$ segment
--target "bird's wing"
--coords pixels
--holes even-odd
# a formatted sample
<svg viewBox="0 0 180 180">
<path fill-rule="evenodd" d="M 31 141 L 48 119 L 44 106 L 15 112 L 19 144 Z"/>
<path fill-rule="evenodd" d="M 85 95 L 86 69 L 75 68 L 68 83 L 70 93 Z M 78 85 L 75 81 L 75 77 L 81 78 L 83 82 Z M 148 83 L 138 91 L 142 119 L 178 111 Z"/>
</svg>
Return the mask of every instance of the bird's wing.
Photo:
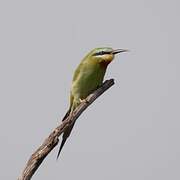
<svg viewBox="0 0 180 180">
<path fill-rule="evenodd" d="M 84 62 L 82 61 L 78 66 L 75 71 L 73 77 L 73 82 L 77 80 L 79 75 L 80 75 L 80 71 L 84 68 L 81 68 L 84 66 Z"/>
</svg>

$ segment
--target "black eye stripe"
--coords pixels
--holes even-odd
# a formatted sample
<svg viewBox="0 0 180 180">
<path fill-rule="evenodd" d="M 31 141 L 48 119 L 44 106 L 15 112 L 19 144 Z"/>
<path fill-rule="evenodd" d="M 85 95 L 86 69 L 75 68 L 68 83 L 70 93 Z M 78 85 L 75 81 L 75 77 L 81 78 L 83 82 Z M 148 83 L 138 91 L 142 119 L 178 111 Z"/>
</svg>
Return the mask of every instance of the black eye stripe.
<svg viewBox="0 0 180 180">
<path fill-rule="evenodd" d="M 95 53 L 94 56 L 102 55 L 107 54 L 111 54 L 111 52 L 103 51 L 102 51 Z"/>
</svg>

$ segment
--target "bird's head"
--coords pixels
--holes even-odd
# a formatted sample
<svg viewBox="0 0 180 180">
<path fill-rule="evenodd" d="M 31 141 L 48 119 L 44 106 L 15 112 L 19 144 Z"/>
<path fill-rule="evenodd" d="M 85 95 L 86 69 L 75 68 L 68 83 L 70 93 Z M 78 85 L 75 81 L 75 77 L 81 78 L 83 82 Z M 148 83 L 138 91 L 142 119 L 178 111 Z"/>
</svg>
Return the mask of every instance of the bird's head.
<svg viewBox="0 0 180 180">
<path fill-rule="evenodd" d="M 100 64 L 105 67 L 107 67 L 107 66 L 114 58 L 116 54 L 123 52 L 127 52 L 129 50 L 123 49 L 115 49 L 115 50 L 111 48 L 107 47 L 102 47 L 104 48 L 96 48 L 91 51 L 88 55 L 88 57 L 92 59 L 95 62 Z"/>
</svg>

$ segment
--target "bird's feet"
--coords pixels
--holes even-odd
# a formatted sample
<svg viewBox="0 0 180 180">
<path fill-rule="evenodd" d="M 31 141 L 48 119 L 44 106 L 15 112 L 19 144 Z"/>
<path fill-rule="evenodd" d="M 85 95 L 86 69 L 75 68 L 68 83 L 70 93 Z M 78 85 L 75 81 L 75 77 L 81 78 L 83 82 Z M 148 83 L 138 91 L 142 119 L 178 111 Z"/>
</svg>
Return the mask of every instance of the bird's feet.
<svg viewBox="0 0 180 180">
<path fill-rule="evenodd" d="M 88 104 L 89 103 L 87 99 L 86 98 L 84 99 L 79 98 L 80 103 L 84 103 Z"/>
</svg>

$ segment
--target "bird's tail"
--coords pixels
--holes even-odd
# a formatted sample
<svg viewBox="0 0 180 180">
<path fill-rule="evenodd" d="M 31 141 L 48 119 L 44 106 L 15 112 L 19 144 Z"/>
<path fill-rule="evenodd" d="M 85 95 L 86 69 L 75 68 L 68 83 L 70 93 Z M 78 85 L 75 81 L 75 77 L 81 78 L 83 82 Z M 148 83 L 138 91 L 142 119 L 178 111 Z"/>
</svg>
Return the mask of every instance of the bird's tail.
<svg viewBox="0 0 180 180">
<path fill-rule="evenodd" d="M 65 131 L 63 135 L 61 144 L 57 155 L 57 160 L 59 156 L 63 147 L 64 146 L 67 139 L 71 133 L 72 130 L 74 126 L 75 122 L 70 126 L 69 126 L 67 130 Z"/>
<path fill-rule="evenodd" d="M 59 156 L 64 145 L 72 130 L 74 126 L 75 122 L 73 124 L 69 126 L 63 134 L 62 140 L 57 156 L 57 160 Z M 63 122 L 71 113 L 71 108 L 69 108 L 69 109 L 62 120 Z"/>
<path fill-rule="evenodd" d="M 71 109 L 70 107 L 69 109 L 64 116 L 62 120 L 63 121 L 70 115 Z"/>
<path fill-rule="evenodd" d="M 61 144 L 57 155 L 57 159 L 58 159 L 62 149 L 67 139 L 68 138 L 63 138 Z"/>
</svg>

